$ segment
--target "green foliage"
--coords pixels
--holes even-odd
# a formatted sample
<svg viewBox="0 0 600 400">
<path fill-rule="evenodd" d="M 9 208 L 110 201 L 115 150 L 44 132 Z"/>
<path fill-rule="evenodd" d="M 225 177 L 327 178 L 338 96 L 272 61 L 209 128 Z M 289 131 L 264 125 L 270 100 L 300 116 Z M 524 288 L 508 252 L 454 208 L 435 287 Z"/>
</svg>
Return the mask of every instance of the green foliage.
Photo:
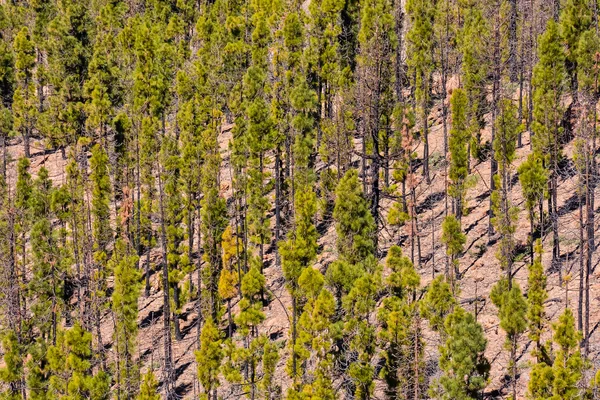
<svg viewBox="0 0 600 400">
<path fill-rule="evenodd" d="M 528 398 L 533 399 L 575 399 L 580 398 L 580 390 L 577 385 L 582 377 L 584 363 L 579 348 L 579 342 L 582 334 L 576 330 L 574 318 L 570 309 L 566 308 L 559 318 L 557 322 L 553 324 L 553 341 L 557 346 L 554 360 L 551 366 L 543 362 L 537 363 L 532 370 L 528 388 Z"/>
<path fill-rule="evenodd" d="M 115 281 L 112 296 L 112 309 L 115 316 L 115 328 L 114 337 L 120 364 L 118 368 L 121 374 L 117 378 L 121 390 L 125 391 L 124 396 L 131 397 L 135 394 L 139 380 L 139 368 L 134 359 L 136 352 L 138 328 L 138 300 L 140 293 L 140 284 L 141 274 L 137 269 L 138 257 L 130 252 L 123 240 L 118 240 L 115 245 L 115 250 L 110 261 L 110 269 L 114 271 Z"/>
<path fill-rule="evenodd" d="M 491 37 L 491 27 L 483 12 L 480 2 L 476 1 L 465 1 L 461 4 L 464 8 L 464 22 L 458 36 L 459 47 L 463 57 L 462 74 L 464 78 L 464 85 L 469 104 L 468 121 L 471 138 L 471 155 L 476 158 L 480 157 L 480 130 L 485 126 L 484 118 L 486 103 L 486 94 L 481 89 L 485 84 L 490 65 L 486 53 Z"/>
<path fill-rule="evenodd" d="M 401 248 L 398 246 L 392 246 L 389 250 L 386 260 L 386 265 L 391 271 L 386 282 L 389 288 L 391 295 L 401 298 L 407 293 L 413 292 L 413 294 L 420 284 L 420 277 L 413 265 L 409 257 L 403 255 Z"/>
<path fill-rule="evenodd" d="M 351 263 L 355 263 L 364 260 L 368 255 L 373 253 L 374 247 L 372 236 L 375 232 L 375 223 L 368 207 L 368 204 L 362 193 L 362 186 L 358 179 L 358 174 L 356 170 L 350 169 L 340 181 L 336 189 L 336 195 L 335 206 L 333 216 L 336 222 L 336 231 L 338 236 L 337 249 L 341 257 Z"/>
<path fill-rule="evenodd" d="M 442 241 L 447 247 L 447 254 L 454 257 L 462 253 L 464 245 L 466 242 L 466 236 L 462 233 L 459 221 L 458 222 L 454 216 L 447 216 L 442 225 Z"/>
<path fill-rule="evenodd" d="M 24 371 L 22 346 L 18 342 L 17 337 L 14 331 L 7 331 L 2 339 L 2 347 L 4 351 L 3 361 L 5 365 L 0 370 L 0 381 L 4 383 L 7 387 L 4 391 L 0 392 L 0 398 L 8 400 L 17 400 L 22 398 L 20 388 Z"/>
<path fill-rule="evenodd" d="M 430 91 L 430 77 L 434 68 L 433 50 L 434 46 L 434 34 L 433 25 L 435 14 L 435 2 L 428 0 L 421 1 L 411 0 L 406 3 L 406 10 L 411 22 L 411 27 L 407 35 L 409 56 L 408 60 L 408 64 L 414 74 L 416 94 L 417 101 L 422 108 L 421 113 L 427 113 L 426 105 L 429 101 Z"/>
<path fill-rule="evenodd" d="M 429 287 L 420 307 L 422 314 L 429 322 L 432 329 L 444 336 L 446 332 L 444 322 L 446 317 L 453 309 L 456 305 L 456 300 L 452 293 L 450 285 L 446 282 L 442 276 L 438 276 L 430 283 Z"/>
<path fill-rule="evenodd" d="M 533 77 L 534 93 L 533 123 L 532 128 L 534 133 L 533 142 L 536 153 L 541 156 L 557 158 L 559 150 L 559 140 L 558 136 L 562 131 L 561 123 L 563 106 L 561 100 L 561 96 L 564 90 L 565 80 L 565 57 L 558 26 L 551 18 L 544 33 L 539 38 L 538 56 L 539 60 L 534 69 Z"/>
<path fill-rule="evenodd" d="M 91 173 L 90 178 L 92 182 L 92 211 L 94 218 L 93 222 L 94 244 L 94 248 L 97 253 L 95 257 L 99 260 L 107 257 L 106 253 L 108 244 L 112 241 L 112 231 L 110 223 L 110 207 L 111 185 L 110 178 L 108 172 L 108 156 L 105 149 L 101 145 L 97 144 L 92 149 L 92 156 L 90 162 Z"/>
<path fill-rule="evenodd" d="M 240 328 L 241 333 L 245 336 L 250 335 L 255 335 L 257 327 L 265 318 L 262 308 L 261 295 L 264 291 L 265 285 L 265 278 L 262 274 L 257 266 L 253 266 L 242 278 L 241 286 L 242 298 L 240 301 L 240 311 L 236 321 Z"/>
<path fill-rule="evenodd" d="M 452 183 L 448 189 L 448 194 L 455 199 L 455 212 L 458 216 L 462 215 L 463 201 L 466 193 L 465 181 L 468 175 L 468 165 L 469 161 L 468 146 L 470 135 L 467 118 L 467 97 L 465 91 L 461 89 L 457 89 L 452 94 L 451 103 L 452 126 L 450 130 L 449 141 L 450 160 L 449 173 L 449 177 Z"/>
<path fill-rule="evenodd" d="M 520 337 L 525 331 L 528 325 L 527 316 L 527 303 L 521 292 L 520 287 L 515 282 L 509 290 L 505 290 L 501 295 L 498 306 L 499 310 L 500 326 L 506 333 L 506 347 L 510 352 L 510 362 L 509 369 L 511 372 L 511 379 L 517 380 L 517 356 L 518 342 Z"/>
<path fill-rule="evenodd" d="M 562 7 L 559 22 L 560 34 L 566 45 L 566 51 L 567 69 L 570 75 L 577 75 L 578 52 L 580 39 L 583 33 L 589 29 L 592 21 L 590 9 L 588 3 L 582 0 L 567 0 Z"/>
<path fill-rule="evenodd" d="M 499 113 L 495 122 L 496 126 L 496 135 L 494 140 L 493 147 L 500 174 L 504 171 L 508 170 L 515 158 L 516 142 L 520 128 L 520 122 L 517 117 L 517 108 L 511 100 L 505 99 L 500 102 Z"/>
<path fill-rule="evenodd" d="M 535 211 L 535 207 L 542 202 L 547 193 L 548 183 L 548 173 L 544 166 L 541 158 L 535 154 L 530 154 L 524 162 L 518 167 L 518 173 L 526 208 L 529 212 L 530 218 Z"/>
<path fill-rule="evenodd" d="M 597 34 L 592 30 L 585 30 L 580 36 L 577 49 L 577 65 L 578 69 L 577 73 L 578 83 L 578 87 L 580 91 L 585 92 L 593 91 L 597 84 L 596 80 L 599 72 L 593 67 L 597 62 L 597 55 L 600 50 L 600 41 Z"/>
<path fill-rule="evenodd" d="M 144 376 L 140 387 L 140 391 L 136 398 L 138 400 L 160 400 L 160 395 L 158 392 L 158 383 L 152 370 L 150 369 Z"/>
<path fill-rule="evenodd" d="M 538 239 L 535 246 L 535 252 L 536 256 L 529 268 L 527 297 L 528 307 L 528 311 L 527 318 L 529 322 L 529 336 L 537 345 L 537 352 L 536 356 L 539 362 L 542 358 L 542 354 L 538 354 L 542 349 L 541 337 L 546 325 L 545 302 L 548 298 L 548 294 L 546 288 L 546 283 L 547 279 L 544 270 L 542 262 L 542 242 Z"/>
<path fill-rule="evenodd" d="M 82 399 L 106 400 L 110 398 L 110 378 L 105 372 L 100 371 L 95 374 L 91 374 L 91 366 L 92 354 L 91 347 L 92 335 L 77 324 L 72 328 L 60 333 L 56 345 L 48 348 L 48 359 L 49 367 L 52 372 L 50 380 L 49 392 L 56 398 L 71 399 L 75 400 Z"/>
<path fill-rule="evenodd" d="M 487 383 L 490 366 L 484 354 L 487 344 L 482 327 L 476 322 L 474 316 L 460 307 L 455 307 L 454 311 L 446 317 L 445 328 L 448 336 L 445 343 L 440 349 L 440 364 L 443 374 L 439 381 L 441 388 L 440 399 L 476 399 L 480 397 L 480 393 Z"/>
<path fill-rule="evenodd" d="M 198 368 L 198 378 L 204 389 L 204 398 L 209 399 L 212 393 L 219 385 L 219 374 L 223 353 L 221 346 L 221 336 L 217 326 L 214 323 L 210 317 L 203 326 L 200 341 L 201 345 L 200 350 L 196 351 L 196 360 Z"/>
<path fill-rule="evenodd" d="M 15 52 L 16 88 L 14 92 L 12 108 L 14 121 L 14 129 L 22 135 L 24 139 L 26 157 L 30 157 L 29 142 L 29 137 L 32 133 L 34 124 L 37 117 L 36 98 L 35 88 L 32 80 L 35 64 L 35 49 L 31 39 L 27 28 L 23 27 L 15 37 L 14 46 Z"/>
</svg>

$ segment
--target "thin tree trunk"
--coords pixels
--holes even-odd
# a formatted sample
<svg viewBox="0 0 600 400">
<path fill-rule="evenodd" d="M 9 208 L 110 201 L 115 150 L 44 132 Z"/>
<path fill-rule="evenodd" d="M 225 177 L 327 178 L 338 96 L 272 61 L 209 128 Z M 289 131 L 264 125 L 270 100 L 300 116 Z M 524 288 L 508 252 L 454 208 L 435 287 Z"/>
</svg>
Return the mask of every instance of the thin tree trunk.
<svg viewBox="0 0 600 400">
<path fill-rule="evenodd" d="M 583 309 L 584 287 L 584 249 L 585 245 L 584 240 L 584 229 L 583 206 L 583 197 L 581 193 L 579 195 L 579 206 L 578 204 L 579 217 L 579 284 L 578 299 L 577 322 L 578 329 L 581 333 L 583 330 Z M 583 338 L 581 344 L 585 343 L 585 338 Z"/>
<path fill-rule="evenodd" d="M 170 400 L 174 398 L 173 385 L 173 373 L 171 335 L 170 311 L 169 286 L 169 276 L 167 254 L 167 241 L 165 225 L 165 219 L 163 199 L 164 194 L 162 184 L 162 172 L 159 164 L 158 178 L 160 218 L 162 255 L 163 257 L 162 267 L 163 277 L 163 322 L 164 348 L 164 365 L 163 380 L 166 399 Z"/>
</svg>

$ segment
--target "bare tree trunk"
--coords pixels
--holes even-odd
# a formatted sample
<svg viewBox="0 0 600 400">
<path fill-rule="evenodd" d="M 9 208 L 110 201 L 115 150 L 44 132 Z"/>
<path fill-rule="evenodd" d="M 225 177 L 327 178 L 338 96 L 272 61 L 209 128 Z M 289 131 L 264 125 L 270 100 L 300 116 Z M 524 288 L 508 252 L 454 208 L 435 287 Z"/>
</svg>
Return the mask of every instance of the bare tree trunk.
<svg viewBox="0 0 600 400">
<path fill-rule="evenodd" d="M 578 299 L 577 322 L 578 329 L 581 333 L 583 330 L 583 308 L 584 286 L 584 229 L 583 206 L 583 197 L 581 193 L 579 195 L 579 206 L 578 204 L 579 217 L 579 284 Z M 581 344 L 585 343 L 585 338 L 583 338 Z"/>
<path fill-rule="evenodd" d="M 164 364 L 163 380 L 166 400 L 170 400 L 174 398 L 173 383 L 172 344 L 171 343 L 170 305 L 169 286 L 169 276 L 167 254 L 167 241 L 165 225 L 165 220 L 163 198 L 164 196 L 162 184 L 162 172 L 159 164 L 158 178 L 159 192 L 159 204 L 161 220 L 161 242 L 163 257 L 162 263 L 163 281 L 163 324 L 164 346 Z"/>
<path fill-rule="evenodd" d="M 509 52 L 508 59 L 509 65 L 509 77 L 512 82 L 516 82 L 518 74 L 517 46 L 518 45 L 517 38 L 517 21 L 518 17 L 517 6 L 517 0 L 510 0 L 509 5 L 510 5 L 509 16 L 509 35 L 508 40 Z"/>
</svg>

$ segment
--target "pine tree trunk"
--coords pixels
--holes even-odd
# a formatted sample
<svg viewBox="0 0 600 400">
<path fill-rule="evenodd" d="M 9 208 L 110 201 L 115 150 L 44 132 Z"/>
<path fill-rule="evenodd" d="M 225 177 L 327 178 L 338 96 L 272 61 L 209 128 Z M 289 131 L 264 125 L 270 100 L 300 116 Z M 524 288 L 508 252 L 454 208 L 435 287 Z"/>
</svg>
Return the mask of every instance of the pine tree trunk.
<svg viewBox="0 0 600 400">
<path fill-rule="evenodd" d="M 424 110 L 422 111 L 423 137 L 422 137 L 424 145 L 423 150 L 423 177 L 425 177 L 426 182 L 430 184 L 429 161 L 429 151 L 428 128 L 428 118 L 427 111 L 425 101 L 423 105 Z"/>
<path fill-rule="evenodd" d="M 199 205 L 197 210 L 198 216 L 197 243 L 198 248 L 197 275 L 197 337 L 197 348 L 200 349 L 200 340 L 203 317 L 202 308 L 202 272 L 201 265 L 202 267 L 201 242 L 201 216 L 200 209 Z"/>
<path fill-rule="evenodd" d="M 278 245 L 280 240 L 281 218 L 281 208 L 280 204 L 281 200 L 281 160 L 280 149 L 278 145 L 276 149 L 275 162 L 275 240 Z M 280 258 L 279 251 L 275 251 L 276 261 L 276 267 L 280 267 Z M 237 244 L 237 238 L 236 241 Z"/>
<path fill-rule="evenodd" d="M 509 77 L 512 82 L 516 82 L 518 74 L 517 46 L 517 21 L 518 17 L 517 8 L 517 0 L 510 0 L 509 21 L 509 35 L 508 39 L 509 53 L 508 57 L 509 59 Z"/>
<path fill-rule="evenodd" d="M 183 338 L 180 327 L 179 315 L 175 309 L 173 312 L 173 319 L 175 338 L 178 342 Z M 173 296 L 174 306 L 177 310 L 180 306 L 180 290 L 178 284 L 174 282 L 173 287 Z"/>
<path fill-rule="evenodd" d="M 578 330 L 581 332 L 583 331 L 583 308 L 584 286 L 584 249 L 585 245 L 584 238 L 584 229 L 583 206 L 583 197 L 580 192 L 579 196 L 579 203 L 578 207 L 579 215 L 579 262 L 579 285 L 578 298 L 577 321 Z M 582 346 L 584 343 L 586 338 L 582 338 Z"/>
<path fill-rule="evenodd" d="M 296 294 L 292 294 L 292 348 L 291 352 L 292 360 L 292 377 L 293 385 L 296 386 L 297 374 L 297 356 L 295 348 L 297 337 L 297 303 Z"/>
<path fill-rule="evenodd" d="M 6 143 L 7 139 L 7 135 L 3 132 L 1 135 L 2 157 L 2 169 L 1 173 L 4 180 L 6 180 L 7 164 L 7 145 Z"/>
<path fill-rule="evenodd" d="M 170 400 L 174 398 L 173 385 L 173 373 L 171 335 L 170 311 L 169 280 L 169 276 L 167 254 L 167 242 L 163 198 L 164 196 L 162 184 L 162 172 L 159 164 L 158 178 L 160 218 L 162 254 L 163 258 L 162 262 L 163 298 L 163 325 L 164 347 L 164 366 L 163 379 L 166 399 Z"/>
<path fill-rule="evenodd" d="M 590 321 L 590 275 L 592 271 L 592 258 L 595 251 L 595 216 L 594 211 L 596 179 L 597 174 L 595 158 L 596 150 L 595 135 L 593 135 L 590 149 L 586 158 L 586 231 L 587 241 L 586 245 L 585 288 L 585 311 L 584 334 L 584 354 L 586 357 L 589 353 Z M 596 108 L 594 105 L 593 118 L 593 128 L 592 132 L 596 132 Z"/>
<path fill-rule="evenodd" d="M 146 298 L 150 296 L 150 257 L 152 237 L 152 229 L 151 226 L 147 236 L 148 247 L 146 256 L 145 271 L 145 296 Z M 148 199 L 149 202 L 150 200 L 150 210 L 152 206 L 152 199 Z"/>
<path fill-rule="evenodd" d="M 373 158 L 371 168 L 371 213 L 375 222 L 375 233 L 373 236 L 373 240 L 376 258 L 378 253 L 378 239 L 379 211 L 379 202 L 380 194 L 379 179 L 380 163 L 381 163 L 379 151 L 379 128 L 377 122 L 376 125 L 371 132 L 371 136 L 373 149 Z M 379 104 L 378 95 L 375 101 L 375 117 L 377 121 L 379 117 L 377 104 Z"/>
</svg>

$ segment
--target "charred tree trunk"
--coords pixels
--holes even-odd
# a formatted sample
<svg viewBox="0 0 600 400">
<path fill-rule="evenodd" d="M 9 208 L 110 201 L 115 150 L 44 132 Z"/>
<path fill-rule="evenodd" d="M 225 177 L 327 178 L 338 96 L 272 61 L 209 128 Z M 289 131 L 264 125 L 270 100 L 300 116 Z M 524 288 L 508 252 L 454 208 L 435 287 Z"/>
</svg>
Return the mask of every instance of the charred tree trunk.
<svg viewBox="0 0 600 400">
<path fill-rule="evenodd" d="M 174 399 L 173 380 L 172 346 L 171 341 L 171 326 L 170 319 L 171 313 L 170 309 L 169 282 L 169 277 L 167 253 L 167 240 L 165 224 L 165 217 L 163 197 L 164 197 L 162 182 L 161 171 L 159 166 L 158 176 L 160 217 L 162 257 L 163 303 L 163 313 L 164 361 L 163 382 L 165 393 L 165 398 L 168 400 Z"/>
</svg>

